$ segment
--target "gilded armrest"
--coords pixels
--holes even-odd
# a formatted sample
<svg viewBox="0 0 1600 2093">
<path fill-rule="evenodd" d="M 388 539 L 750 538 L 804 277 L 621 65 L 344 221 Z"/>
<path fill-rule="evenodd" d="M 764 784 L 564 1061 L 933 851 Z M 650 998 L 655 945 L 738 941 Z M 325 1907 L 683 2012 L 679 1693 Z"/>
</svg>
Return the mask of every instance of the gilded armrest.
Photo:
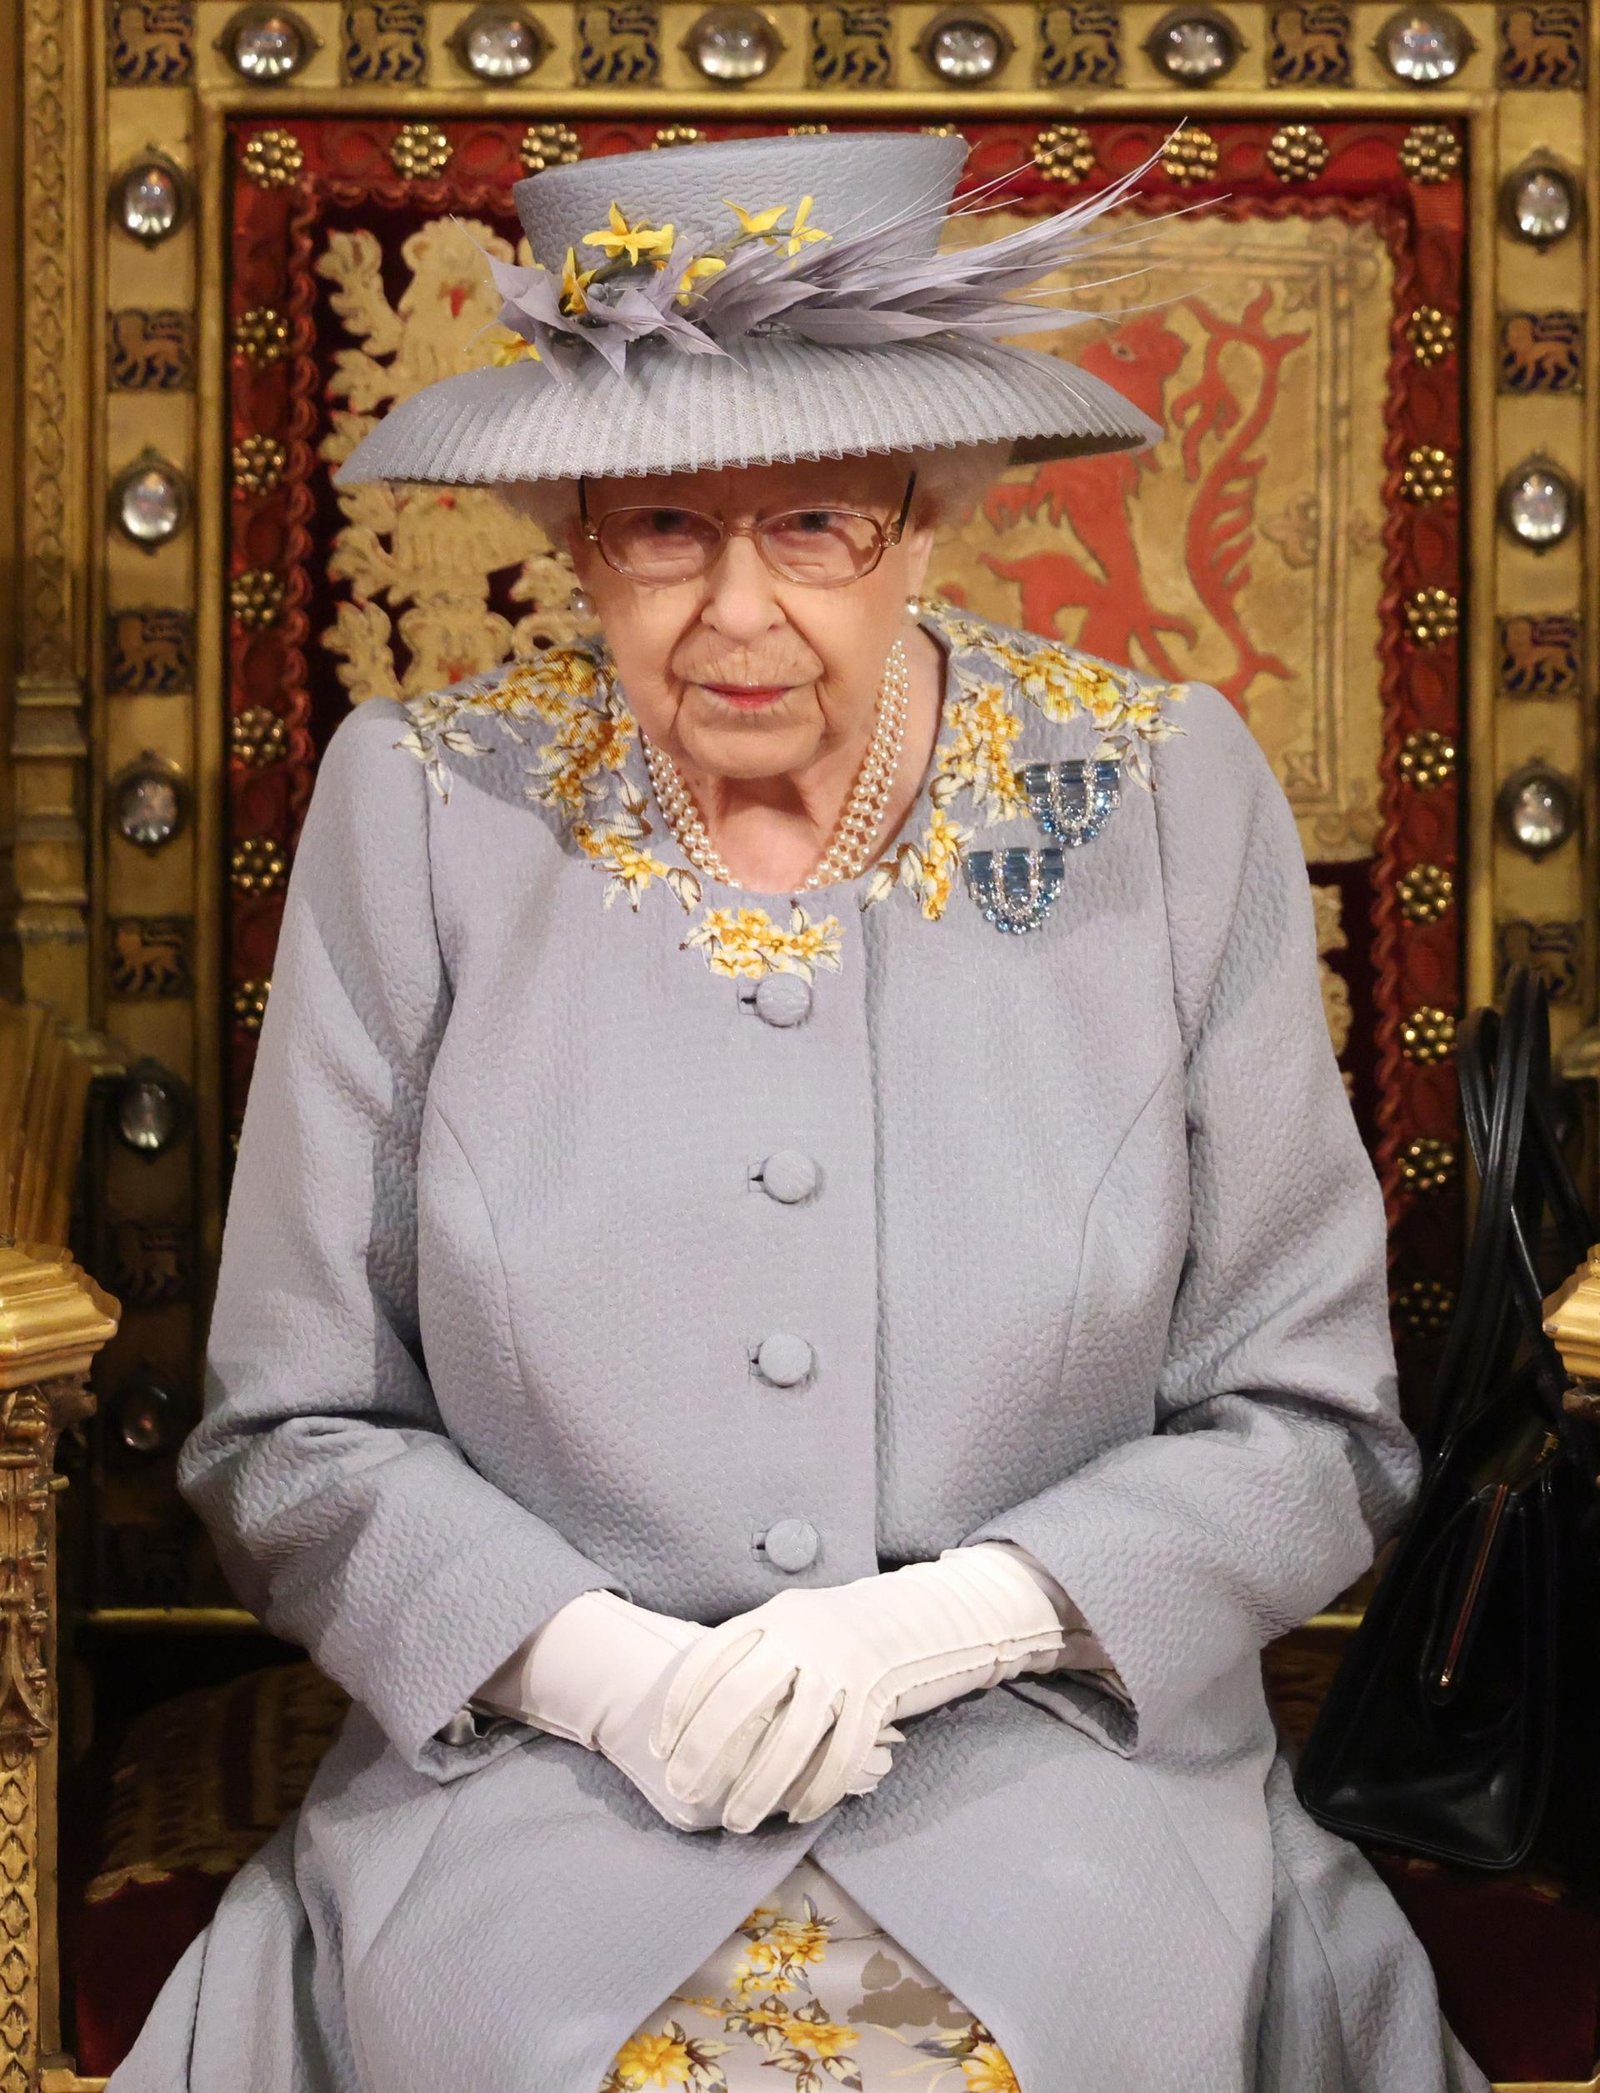
<svg viewBox="0 0 1600 2093">
<path fill-rule="evenodd" d="M 0 2093 L 35 2093 L 44 2061 L 59 2044 L 55 1904 L 56 1715 L 55 1452 L 60 1432 L 88 1417 L 94 1404 L 85 1380 L 96 1353 L 117 1328 L 117 1305 L 61 1250 L 0 1240 Z"/>
<path fill-rule="evenodd" d="M 1566 1370 L 1575 1385 L 1567 1394 L 1568 1408 L 1593 1412 L 1600 1407 L 1600 1246 L 1593 1247 L 1588 1258 L 1543 1302 L 1545 1332 L 1556 1345 Z"/>
</svg>

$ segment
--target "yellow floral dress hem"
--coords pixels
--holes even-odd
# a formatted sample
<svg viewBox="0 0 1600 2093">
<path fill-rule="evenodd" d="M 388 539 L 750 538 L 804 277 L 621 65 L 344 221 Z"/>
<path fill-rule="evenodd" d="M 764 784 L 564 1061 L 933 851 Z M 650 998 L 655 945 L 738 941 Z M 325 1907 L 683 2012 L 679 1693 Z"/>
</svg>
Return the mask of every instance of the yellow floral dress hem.
<svg viewBox="0 0 1600 2093">
<path fill-rule="evenodd" d="M 656 2093 L 656 2089 L 688 2088 L 690 2093 L 771 2093 L 778 2073 L 800 2093 L 1020 2093 L 1014 2070 L 991 2032 L 917 1961 L 874 1923 L 815 1862 L 805 1859 L 620 2047 L 598 2093 Z"/>
</svg>

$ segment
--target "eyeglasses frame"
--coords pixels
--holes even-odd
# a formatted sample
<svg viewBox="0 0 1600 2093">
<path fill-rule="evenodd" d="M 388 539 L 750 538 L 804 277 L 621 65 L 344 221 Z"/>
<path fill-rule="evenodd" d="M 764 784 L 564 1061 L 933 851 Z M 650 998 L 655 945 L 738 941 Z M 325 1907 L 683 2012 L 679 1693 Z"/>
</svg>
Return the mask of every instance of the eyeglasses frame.
<svg viewBox="0 0 1600 2093">
<path fill-rule="evenodd" d="M 902 541 L 918 479 L 915 469 L 910 474 L 898 517 L 888 526 L 866 512 L 831 505 L 811 504 L 812 509 L 825 505 L 831 513 L 852 516 L 873 526 L 879 540 L 871 564 L 846 580 L 831 583 L 801 582 L 773 567 L 761 547 L 758 534 L 763 524 L 785 515 L 808 513 L 804 507 L 776 512 L 774 517 L 761 518 L 750 524 L 733 527 L 701 511 L 679 505 L 657 503 L 629 505 L 608 511 L 595 522 L 588 513 L 584 476 L 578 478 L 580 534 L 596 546 L 607 565 L 612 565 L 600 541 L 600 527 L 612 517 L 677 506 L 679 513 L 695 516 L 716 526 L 721 534 L 716 551 L 699 574 L 684 579 L 703 580 L 719 560 L 731 537 L 751 537 L 764 566 L 778 579 L 799 587 L 840 588 L 867 577 L 880 564 L 886 550 Z M 645 588 L 682 586 L 681 581 L 649 582 L 620 568 L 612 569 Z"/>
</svg>

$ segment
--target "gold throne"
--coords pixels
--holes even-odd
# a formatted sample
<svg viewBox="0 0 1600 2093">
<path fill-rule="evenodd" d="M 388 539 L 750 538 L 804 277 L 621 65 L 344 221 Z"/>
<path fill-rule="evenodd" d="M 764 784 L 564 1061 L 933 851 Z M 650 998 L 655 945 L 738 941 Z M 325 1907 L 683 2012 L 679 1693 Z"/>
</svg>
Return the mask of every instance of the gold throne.
<svg viewBox="0 0 1600 2093">
<path fill-rule="evenodd" d="M 1565 0 L 1397 8 L 1382 0 L 761 0 L 293 0 L 22 0 L 0 12 L 0 71 L 13 86 L 22 178 L 0 193 L 0 235 L 24 313 L 0 437 L 14 489 L 0 593 L 11 652 L 0 693 L 0 1125 L 11 1197 L 0 1230 L 55 1251 L 0 1247 L 10 1688 L 0 1749 L 0 2093 L 84 2085 L 56 2048 L 108 2068 L 138 2015 L 108 1971 L 154 1986 L 234 1868 L 302 1789 L 339 1698 L 233 1605 L 172 1485 L 174 1449 L 196 1414 L 207 1291 L 289 864 L 321 748 L 345 706 L 375 692 L 408 695 L 573 628 L 570 572 L 548 544 L 479 495 L 335 494 L 329 471 L 391 399 L 489 353 L 477 243 L 515 254 L 512 180 L 576 156 L 740 132 L 857 123 L 960 128 L 975 181 L 1009 174 L 1017 212 L 1050 211 L 1151 154 L 1152 278 L 1132 312 L 1069 337 L 1065 350 L 1134 388 L 1171 434 L 1149 458 L 1013 476 L 944 557 L 951 597 L 1122 658 L 1220 683 L 1248 715 L 1294 802 L 1316 893 L 1327 1015 L 1389 1202 L 1395 1329 L 1414 1415 L 1449 1308 L 1465 1206 L 1451 1054 L 1459 1011 L 1492 999 L 1507 960 L 1539 967 L 1575 1074 L 1598 1070 L 1592 692 L 1600 614 L 1600 389 L 1585 366 L 1600 323 L 1592 207 L 1600 9 Z M 1556 1907 L 1534 1887 L 1514 1910 L 1477 1885 L 1465 1930 L 1517 1938 L 1573 2020 L 1562 2041 L 1508 2047 L 1508 2083 L 1586 2085 L 1600 2057 L 1578 1993 L 1600 1986 L 1600 1938 L 1538 1931 Z M 1304 1727 L 1360 1594 L 1273 1655 L 1284 1725 Z M 73 1426 L 59 1639 L 50 1626 L 51 1448 Z M 1424 1929 L 1452 1886 L 1420 1874 L 1398 1884 Z M 87 1418 L 81 1376 L 98 1344 L 99 1414 Z M 52 1813 L 58 1763 L 72 1805 L 59 1842 Z M 97 1072 L 78 1193 L 71 1159 Z M 67 1892 L 57 1986 L 56 1853 Z M 260 21 L 281 17 L 269 71 Z"/>
</svg>

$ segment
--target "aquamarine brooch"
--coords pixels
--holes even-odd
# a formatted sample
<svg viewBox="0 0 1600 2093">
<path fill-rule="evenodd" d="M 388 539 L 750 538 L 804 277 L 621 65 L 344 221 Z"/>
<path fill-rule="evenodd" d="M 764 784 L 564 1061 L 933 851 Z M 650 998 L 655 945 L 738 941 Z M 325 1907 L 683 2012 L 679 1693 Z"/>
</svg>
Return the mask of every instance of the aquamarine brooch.
<svg viewBox="0 0 1600 2093">
<path fill-rule="evenodd" d="M 1019 847 L 971 852 L 962 860 L 967 889 L 988 922 L 1006 934 L 1022 934 L 1043 924 L 1062 887 L 1064 868 L 1063 850 L 1054 844 L 1037 851 Z"/>
<path fill-rule="evenodd" d="M 1121 797 L 1121 765 L 1116 758 L 1029 763 L 1016 774 L 1033 816 L 1045 834 L 1073 849 L 1097 837 Z"/>
</svg>

